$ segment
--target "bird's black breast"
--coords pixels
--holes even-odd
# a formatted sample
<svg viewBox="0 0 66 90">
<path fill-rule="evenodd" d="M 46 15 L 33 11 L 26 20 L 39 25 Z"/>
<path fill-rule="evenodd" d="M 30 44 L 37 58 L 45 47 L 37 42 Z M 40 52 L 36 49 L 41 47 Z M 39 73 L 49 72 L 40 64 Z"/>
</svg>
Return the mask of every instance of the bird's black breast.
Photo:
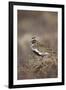
<svg viewBox="0 0 66 90">
<path fill-rule="evenodd" d="M 36 43 L 36 40 L 32 40 L 32 44 Z"/>
<path fill-rule="evenodd" d="M 34 51 L 33 51 L 36 55 L 41 56 L 38 52 Z"/>
</svg>

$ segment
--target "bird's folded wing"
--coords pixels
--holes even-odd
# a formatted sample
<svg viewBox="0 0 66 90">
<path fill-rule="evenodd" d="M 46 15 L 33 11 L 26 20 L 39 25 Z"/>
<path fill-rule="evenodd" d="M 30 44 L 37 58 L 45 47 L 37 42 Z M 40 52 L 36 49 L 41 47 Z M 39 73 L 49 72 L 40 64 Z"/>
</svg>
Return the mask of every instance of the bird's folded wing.
<svg viewBox="0 0 66 90">
<path fill-rule="evenodd" d="M 40 55 L 43 55 L 43 53 L 42 53 L 37 49 L 32 49 L 32 50 Z"/>
</svg>

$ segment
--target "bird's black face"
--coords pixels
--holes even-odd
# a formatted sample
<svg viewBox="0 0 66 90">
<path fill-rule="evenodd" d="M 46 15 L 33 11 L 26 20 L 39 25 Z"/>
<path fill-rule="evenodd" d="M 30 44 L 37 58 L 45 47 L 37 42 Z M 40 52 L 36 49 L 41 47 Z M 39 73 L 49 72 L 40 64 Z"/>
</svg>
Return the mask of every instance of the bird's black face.
<svg viewBox="0 0 66 90">
<path fill-rule="evenodd" d="M 36 40 L 32 40 L 32 44 L 35 44 L 36 42 Z"/>
</svg>

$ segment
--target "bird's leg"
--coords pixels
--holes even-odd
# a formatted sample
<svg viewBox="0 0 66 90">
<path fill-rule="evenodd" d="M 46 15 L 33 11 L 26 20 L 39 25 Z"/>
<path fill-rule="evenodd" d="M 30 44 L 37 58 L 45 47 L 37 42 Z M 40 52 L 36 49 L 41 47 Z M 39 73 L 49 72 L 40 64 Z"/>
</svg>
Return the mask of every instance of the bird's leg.
<svg viewBox="0 0 66 90">
<path fill-rule="evenodd" d="M 42 61 L 44 56 L 41 56 L 40 60 Z"/>
<path fill-rule="evenodd" d="M 45 60 L 45 56 L 42 56 L 40 60 L 41 60 L 41 64 L 43 67 L 47 67 L 46 63 L 43 61 L 43 57 Z"/>
</svg>

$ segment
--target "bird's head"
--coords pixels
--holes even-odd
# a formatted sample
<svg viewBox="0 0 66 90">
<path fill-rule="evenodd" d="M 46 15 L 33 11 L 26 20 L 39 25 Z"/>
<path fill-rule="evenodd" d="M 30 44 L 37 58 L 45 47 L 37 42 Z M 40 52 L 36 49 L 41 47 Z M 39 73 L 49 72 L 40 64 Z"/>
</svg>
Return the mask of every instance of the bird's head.
<svg viewBox="0 0 66 90">
<path fill-rule="evenodd" d="M 32 44 L 36 43 L 37 39 L 36 41 L 36 37 L 32 37 Z"/>
</svg>

